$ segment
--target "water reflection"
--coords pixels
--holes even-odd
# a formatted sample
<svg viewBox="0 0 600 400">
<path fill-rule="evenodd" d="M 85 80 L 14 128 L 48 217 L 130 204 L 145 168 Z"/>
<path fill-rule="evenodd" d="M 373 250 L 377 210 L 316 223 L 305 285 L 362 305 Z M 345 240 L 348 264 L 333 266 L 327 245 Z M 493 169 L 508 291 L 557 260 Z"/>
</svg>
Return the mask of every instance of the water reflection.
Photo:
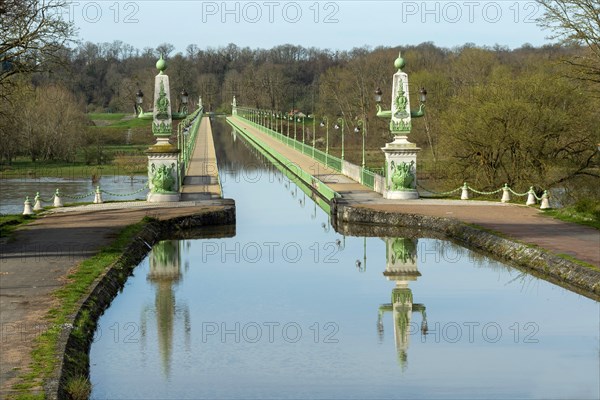
<svg viewBox="0 0 600 400">
<path fill-rule="evenodd" d="M 178 307 L 176 303 L 174 288 L 179 282 L 182 277 L 181 266 L 181 247 L 187 242 L 174 240 L 166 240 L 158 243 L 154 246 L 149 258 L 149 270 L 147 274 L 147 279 L 155 289 L 155 297 L 154 306 L 147 305 L 142 311 L 141 328 L 142 346 L 146 346 L 148 318 L 152 319 L 156 326 L 159 353 L 161 358 L 163 374 L 166 378 L 170 378 L 173 344 L 173 334 L 177 318 L 183 319 L 183 324 L 185 336 L 185 342 L 189 348 L 190 336 L 190 314 L 188 305 L 184 303 Z"/>
<path fill-rule="evenodd" d="M 328 213 L 310 203 L 312 197 L 283 173 L 262 166 L 262 160 L 245 149 L 241 135 L 234 144 L 228 129 L 221 136 L 215 125 L 215 144 L 229 150 L 219 160 L 226 196 L 236 199 L 237 226 L 234 238 L 212 235 L 207 239 L 168 244 L 143 261 L 99 322 L 103 335 L 93 343 L 90 358 L 94 398 L 148 399 L 153 398 L 313 398 L 328 399 L 351 398 L 598 398 L 598 304 L 533 277 L 526 287 L 519 283 L 520 272 L 448 242 L 413 229 L 405 231 L 346 225 L 336 232 L 331 228 Z M 141 321 L 144 325 L 144 345 L 117 340 L 113 326 Z M 303 332 L 295 341 L 295 329 L 283 336 L 283 326 L 300 326 Z M 301 256 L 281 251 L 286 247 L 303 250 Z M 495 339 L 493 329 L 486 331 L 485 327 L 502 327 L 502 334 Z M 249 327 L 262 327 L 261 337 Z M 375 330 L 375 311 L 379 316 Z"/>
<path fill-rule="evenodd" d="M 384 329 L 383 319 L 386 312 L 392 312 L 392 317 L 396 349 L 399 363 L 403 371 L 407 369 L 408 354 L 410 335 L 415 333 L 411 321 L 413 312 L 421 313 L 422 318 L 420 331 L 422 335 L 426 335 L 428 330 L 425 304 L 413 303 L 413 294 L 408 282 L 415 281 L 421 276 L 417 264 L 417 249 L 418 239 L 404 238 L 385 238 L 386 246 L 386 268 L 383 274 L 387 279 L 396 283 L 392 291 L 391 303 L 380 305 L 377 325 L 380 341 L 383 341 Z"/>
</svg>

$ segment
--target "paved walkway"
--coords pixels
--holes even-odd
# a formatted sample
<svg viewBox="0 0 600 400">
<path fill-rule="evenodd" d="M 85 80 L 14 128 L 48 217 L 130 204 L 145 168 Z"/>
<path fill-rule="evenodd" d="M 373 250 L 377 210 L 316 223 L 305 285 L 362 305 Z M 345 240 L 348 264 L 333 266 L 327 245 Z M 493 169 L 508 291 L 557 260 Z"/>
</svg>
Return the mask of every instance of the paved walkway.
<svg viewBox="0 0 600 400">
<path fill-rule="evenodd" d="M 564 222 L 545 216 L 537 208 L 497 202 L 425 199 L 405 201 L 384 199 L 381 195 L 288 146 L 256 128 L 239 117 L 235 117 L 236 124 L 277 151 L 299 167 L 317 177 L 341 195 L 348 204 L 357 207 L 366 207 L 383 211 L 455 218 L 468 223 L 472 223 L 501 233 L 523 242 L 539 246 L 556 254 L 566 254 L 596 266 L 600 267 L 600 231 L 576 224 Z"/>
<path fill-rule="evenodd" d="M 195 147 L 190 160 L 190 163 L 183 181 L 182 193 L 181 200 L 199 200 L 215 198 L 221 198 L 222 196 L 219 180 L 217 162 L 210 118 L 205 116 L 202 120 L 197 134 Z"/>
<path fill-rule="evenodd" d="M 144 202 L 112 203 L 56 209 L 45 216 L 17 230 L 11 238 L 0 238 L 0 398 L 6 398 L 19 373 L 26 372 L 35 338 L 47 329 L 45 317 L 48 311 L 57 304 L 51 293 L 63 285 L 68 274 L 79 262 L 94 255 L 103 247 L 111 243 L 123 227 L 139 222 L 145 215 L 163 220 L 180 216 L 199 214 L 223 208 L 230 201 L 208 200 L 209 201 L 153 204 Z"/>
</svg>

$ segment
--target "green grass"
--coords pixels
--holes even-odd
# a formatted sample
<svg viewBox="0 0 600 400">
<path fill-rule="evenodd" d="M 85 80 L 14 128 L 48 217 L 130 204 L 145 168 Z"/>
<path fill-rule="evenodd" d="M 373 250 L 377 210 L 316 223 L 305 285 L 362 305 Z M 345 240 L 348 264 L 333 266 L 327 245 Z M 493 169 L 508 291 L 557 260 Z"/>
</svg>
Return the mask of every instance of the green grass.
<svg viewBox="0 0 600 400">
<path fill-rule="evenodd" d="M 79 302 L 84 298 L 93 282 L 111 265 L 117 261 L 127 246 L 139 233 L 150 219 L 145 218 L 141 222 L 125 227 L 118 235 L 112 244 L 100 250 L 98 254 L 80 263 L 73 274 L 68 276 L 68 283 L 53 294 L 60 300 L 58 307 L 50 310 L 46 317 L 48 324 L 51 328 L 46 331 L 37 338 L 32 354 L 31 372 L 22 377 L 22 381 L 12 388 L 22 392 L 12 397 L 16 399 L 37 398 L 44 397 L 26 397 L 36 395 L 28 393 L 36 389 L 50 376 L 57 366 L 61 356 L 57 352 L 57 347 L 63 324 L 70 322 L 70 316 L 76 312 Z M 79 334 L 82 328 L 78 325 L 84 324 L 88 325 L 92 323 L 83 318 L 74 329 L 74 334 Z M 76 387 L 81 387 L 82 382 L 76 382 Z"/>
<path fill-rule="evenodd" d="M 16 214 L 8 214 L 6 215 L 0 215 L 0 237 L 7 237 L 17 228 L 22 225 L 29 223 L 35 219 L 35 215 L 28 216 Z"/>
<path fill-rule="evenodd" d="M 592 227 L 596 229 L 600 230 L 600 219 L 598 215 L 590 212 L 583 212 L 579 211 L 573 206 L 560 209 L 553 209 L 544 211 L 544 215 L 550 216 L 557 219 L 567 222 L 577 223 L 578 224 Z"/>
<path fill-rule="evenodd" d="M 29 160 L 20 159 L 13 162 L 11 166 L 4 166 L 0 172 L 0 179 L 21 178 L 29 178 L 50 177 L 70 179 L 79 178 L 90 178 L 94 175 L 98 177 L 104 175 L 126 175 L 118 165 L 106 164 L 108 165 L 88 165 L 83 162 L 75 162 L 71 163 L 65 162 L 33 162 Z M 140 171 L 141 174 L 147 171 Z"/>
<path fill-rule="evenodd" d="M 120 120 L 129 114 L 121 113 L 88 113 L 87 115 L 90 120 L 94 120 L 111 121 Z"/>
<path fill-rule="evenodd" d="M 90 127 L 93 129 L 104 129 L 121 130 L 119 131 L 130 129 L 142 127 L 146 127 L 151 128 L 152 120 L 144 120 L 136 118 L 127 120 L 117 120 L 109 125 L 95 126 Z"/>
</svg>

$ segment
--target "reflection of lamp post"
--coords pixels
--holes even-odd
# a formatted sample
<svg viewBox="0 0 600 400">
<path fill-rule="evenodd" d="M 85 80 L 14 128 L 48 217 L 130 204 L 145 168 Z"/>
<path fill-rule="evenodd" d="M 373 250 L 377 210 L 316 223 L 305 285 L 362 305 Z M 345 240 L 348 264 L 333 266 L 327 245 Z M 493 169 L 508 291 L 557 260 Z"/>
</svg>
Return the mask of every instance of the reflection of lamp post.
<svg viewBox="0 0 600 400">
<path fill-rule="evenodd" d="M 357 125 L 354 130 L 356 134 L 361 132 L 362 129 L 362 168 L 365 168 L 365 145 L 366 125 L 364 124 L 364 120 L 360 119 L 357 121 Z M 363 129 L 360 128 L 362 127 Z"/>
<path fill-rule="evenodd" d="M 323 119 L 320 124 L 320 127 L 326 127 L 326 155 L 328 155 L 329 145 L 329 130 L 328 117 L 324 115 Z"/>
<path fill-rule="evenodd" d="M 340 117 L 340 118 L 337 119 L 337 123 L 334 125 L 334 129 L 339 130 L 341 125 L 341 140 L 342 138 L 341 145 L 341 160 L 344 161 L 344 119 Z"/>
</svg>

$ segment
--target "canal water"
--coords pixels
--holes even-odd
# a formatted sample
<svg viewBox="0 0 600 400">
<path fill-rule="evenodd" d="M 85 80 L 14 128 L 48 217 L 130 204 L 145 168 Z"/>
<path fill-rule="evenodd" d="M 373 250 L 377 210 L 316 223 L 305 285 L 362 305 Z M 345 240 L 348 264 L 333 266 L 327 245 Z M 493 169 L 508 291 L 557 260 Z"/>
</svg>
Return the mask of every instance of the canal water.
<svg viewBox="0 0 600 400">
<path fill-rule="evenodd" d="M 83 202 L 92 202 L 94 198 L 93 194 L 83 198 L 79 198 L 92 192 L 98 187 L 107 192 L 102 194 L 103 201 L 107 201 L 145 199 L 149 189 L 145 188 L 147 181 L 147 175 L 135 176 L 113 175 L 111 176 L 102 176 L 97 182 L 90 179 L 67 177 L 14 178 L 10 179 L 0 179 L 0 214 L 19 214 L 23 212 L 25 197 L 28 196 L 33 206 L 34 196 L 39 192 L 44 206 L 51 206 L 56 189 L 59 189 L 64 203 Z"/>
<path fill-rule="evenodd" d="M 331 399 L 438 398 L 599 398 L 599 304 L 444 240 L 424 237 L 346 237 L 334 231 L 327 216 L 293 181 L 268 165 L 222 122 L 213 123 L 224 193 L 237 202 L 237 224 L 235 237 L 164 241 L 157 244 L 135 270 L 122 291 L 100 319 L 90 354 L 92 399 L 231 399 L 308 398 Z"/>
</svg>

